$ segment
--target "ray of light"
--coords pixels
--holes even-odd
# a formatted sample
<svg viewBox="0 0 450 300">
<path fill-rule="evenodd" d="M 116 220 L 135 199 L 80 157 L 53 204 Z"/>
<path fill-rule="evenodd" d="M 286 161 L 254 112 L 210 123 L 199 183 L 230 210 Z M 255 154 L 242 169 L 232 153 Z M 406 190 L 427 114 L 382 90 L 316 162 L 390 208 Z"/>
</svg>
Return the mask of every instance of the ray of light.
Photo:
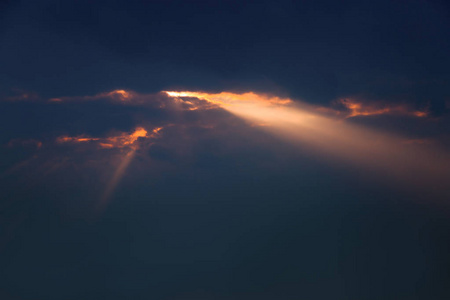
<svg viewBox="0 0 450 300">
<path fill-rule="evenodd" d="M 108 183 L 100 199 L 100 201 L 97 207 L 102 210 L 105 207 L 133 159 L 137 151 L 141 145 L 139 141 L 140 138 L 150 139 L 154 139 L 158 138 L 163 127 L 155 127 L 149 133 L 144 127 L 136 127 L 132 133 L 123 132 L 102 138 L 83 135 L 77 136 L 62 136 L 57 138 L 56 142 L 60 144 L 87 144 L 91 143 L 101 149 L 116 149 L 122 153 L 119 164 Z"/>
<path fill-rule="evenodd" d="M 111 179 L 107 185 L 105 190 L 100 200 L 98 207 L 99 209 L 103 209 L 105 207 L 113 193 L 116 187 L 124 175 L 125 172 L 134 157 L 136 152 L 136 148 L 132 148 L 130 151 L 125 154 L 116 170 L 115 171 Z"/>
<path fill-rule="evenodd" d="M 298 146 L 304 150 L 308 150 L 315 155 L 320 155 L 324 159 L 339 160 L 353 165 L 362 166 L 370 173 L 377 174 L 384 178 L 395 179 L 409 185 L 421 186 L 443 190 L 450 179 L 450 158 L 447 152 L 434 147 L 426 147 L 405 142 L 406 138 L 401 137 L 388 133 L 361 127 L 343 120 L 318 113 L 317 108 L 303 103 L 252 93 L 239 94 L 227 93 L 211 94 L 200 92 L 165 92 L 172 97 L 195 97 L 209 101 L 218 105 L 230 112 L 256 125 L 263 124 L 261 128 Z"/>
<path fill-rule="evenodd" d="M 107 139 L 107 144 L 101 144 L 100 146 L 103 148 L 110 148 L 115 147 L 120 148 L 124 147 L 128 147 L 131 149 L 122 157 L 121 161 L 107 185 L 103 194 L 101 197 L 98 207 L 99 209 L 103 209 L 108 202 L 118 184 L 123 177 L 128 167 L 132 161 L 134 157 L 139 146 L 140 145 L 136 143 L 139 138 L 155 138 L 161 130 L 163 128 L 161 127 L 154 128 L 150 134 L 142 127 L 138 127 L 132 134 L 123 134 L 119 136 L 111 137 Z"/>
</svg>

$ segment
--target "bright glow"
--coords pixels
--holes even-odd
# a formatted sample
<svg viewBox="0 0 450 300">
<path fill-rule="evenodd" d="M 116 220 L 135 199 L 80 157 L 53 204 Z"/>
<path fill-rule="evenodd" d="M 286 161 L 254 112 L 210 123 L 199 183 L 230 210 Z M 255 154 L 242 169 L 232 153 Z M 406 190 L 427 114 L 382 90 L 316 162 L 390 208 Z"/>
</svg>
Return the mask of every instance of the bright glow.
<svg viewBox="0 0 450 300">
<path fill-rule="evenodd" d="M 105 94 L 100 94 L 101 96 L 116 97 L 120 100 L 123 101 L 125 101 L 131 98 L 132 97 L 132 93 L 124 90 L 115 90 Z"/>
<path fill-rule="evenodd" d="M 127 146 L 133 145 L 139 137 L 146 137 L 147 135 L 147 131 L 143 128 L 140 127 L 135 129 L 135 131 L 131 134 L 124 133 L 120 135 L 107 138 L 105 143 L 106 145 L 110 145 L 113 147 L 117 148 L 121 148 Z"/>
<path fill-rule="evenodd" d="M 308 151 L 325 159 L 335 159 L 363 167 L 384 177 L 400 179 L 408 184 L 421 185 L 419 184 L 434 185 L 446 178 L 450 180 L 450 159 L 447 153 L 434 148 L 429 150 L 410 143 L 404 143 L 405 139 L 397 136 L 360 127 L 347 122 L 341 118 L 335 118 L 320 114 L 317 107 L 285 99 L 252 93 L 239 94 L 227 93 L 211 94 L 200 92 L 165 92 L 172 97 L 195 97 L 215 103 L 224 109 L 248 121 L 253 125 L 280 137 Z M 361 110 L 362 106 L 354 103 L 349 106 L 354 111 Z M 377 110 L 376 114 L 382 112 Z"/>
<path fill-rule="evenodd" d="M 282 99 L 278 97 L 256 94 L 252 92 L 245 93 L 241 94 L 237 94 L 228 92 L 223 92 L 216 94 L 212 94 L 200 92 L 195 92 L 183 91 L 179 92 L 171 91 L 165 91 L 166 94 L 172 97 L 192 97 L 208 101 L 212 103 L 224 106 L 242 105 L 244 103 L 258 103 L 260 104 L 265 103 L 269 105 L 274 104 L 286 105 L 292 102 L 290 99 Z"/>
</svg>

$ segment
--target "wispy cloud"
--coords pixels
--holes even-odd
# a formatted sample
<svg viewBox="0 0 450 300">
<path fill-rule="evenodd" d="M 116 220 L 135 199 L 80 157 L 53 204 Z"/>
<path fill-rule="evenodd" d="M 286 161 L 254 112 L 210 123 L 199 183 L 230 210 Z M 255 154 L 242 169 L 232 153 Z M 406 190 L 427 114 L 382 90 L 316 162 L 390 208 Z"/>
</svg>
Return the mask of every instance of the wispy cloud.
<svg viewBox="0 0 450 300">
<path fill-rule="evenodd" d="M 14 94 L 1 97 L 0 96 L 0 100 L 12 102 L 16 102 L 27 101 L 25 102 L 37 101 L 41 99 L 38 94 L 39 93 L 17 89 L 13 89 L 12 93 Z"/>
<path fill-rule="evenodd" d="M 356 99 L 348 98 L 343 98 L 336 101 L 335 106 L 341 106 L 346 110 L 334 110 L 339 114 L 343 114 L 346 118 L 359 117 L 369 116 L 386 115 L 399 115 L 415 117 L 421 118 L 429 116 L 429 111 L 425 109 L 421 110 L 415 109 L 409 105 L 405 104 L 395 104 L 387 103 L 379 101 L 365 101 Z"/>
<path fill-rule="evenodd" d="M 68 136 L 61 136 L 56 139 L 57 143 L 87 143 L 89 142 L 97 144 L 101 148 L 122 148 L 126 147 L 137 148 L 138 146 L 136 143 L 139 138 L 147 139 L 159 137 L 160 131 L 164 128 L 160 127 L 154 128 L 149 132 L 142 127 L 138 127 L 131 133 L 120 133 L 106 137 L 101 138 L 99 137 L 90 137 L 85 135 L 75 136 L 76 137 Z"/>
<path fill-rule="evenodd" d="M 131 91 L 127 91 L 122 89 L 117 89 L 119 90 L 114 90 L 109 92 L 105 92 L 90 96 L 91 95 L 83 96 L 61 97 L 48 99 L 51 102 L 63 102 L 84 101 L 90 101 L 108 98 L 108 99 L 119 102 L 126 102 L 137 98 L 138 94 Z"/>
</svg>

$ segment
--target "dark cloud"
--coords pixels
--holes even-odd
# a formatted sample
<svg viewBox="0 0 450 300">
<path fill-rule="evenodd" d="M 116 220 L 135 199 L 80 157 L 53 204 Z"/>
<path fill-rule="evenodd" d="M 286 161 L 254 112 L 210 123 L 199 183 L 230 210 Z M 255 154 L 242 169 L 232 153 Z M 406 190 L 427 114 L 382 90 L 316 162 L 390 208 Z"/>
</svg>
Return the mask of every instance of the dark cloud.
<svg viewBox="0 0 450 300">
<path fill-rule="evenodd" d="M 449 5 L 442 1 L 199 1 L 22 1 L 0 1 L 0 228 L 0 298 L 25 300 L 42 299 L 341 299 L 448 299 L 450 233 L 446 166 L 449 146 Z M 269 122 L 257 122 L 204 97 L 227 90 L 229 96 L 252 91 L 243 98 L 265 100 L 263 104 L 308 111 L 313 117 L 290 133 L 306 139 L 294 141 L 267 126 Z M 171 97 L 162 91 L 197 91 L 197 95 Z M 334 105 L 341 99 L 355 100 L 360 109 Z M 311 128 L 315 117 L 334 126 Z M 385 143 L 388 132 L 390 145 L 380 156 L 377 145 Z M 393 180 L 398 173 L 407 175 L 406 185 Z M 415 112 L 426 112 L 426 116 L 416 117 Z M 350 152 L 335 155 L 344 148 Z M 278 102 L 287 97 L 291 103 Z M 321 143 L 330 146 L 324 152 Z M 439 172 L 429 172 L 438 165 Z"/>
<path fill-rule="evenodd" d="M 106 90 L 125 88 L 145 92 L 173 89 L 220 91 L 225 90 L 246 91 L 250 90 L 280 92 L 314 103 L 327 103 L 338 98 L 362 94 L 366 97 L 390 102 L 405 101 L 421 105 L 428 103 L 433 111 L 441 111 L 448 95 L 448 41 L 449 24 L 444 10 L 434 2 L 413 1 L 409 3 L 385 1 L 374 3 L 365 2 L 334 5 L 310 1 L 295 2 L 289 1 L 276 2 L 262 1 L 243 3 L 232 1 L 221 2 L 159 1 L 146 2 L 136 1 L 126 2 L 118 1 L 89 3 L 82 1 L 57 2 L 53 1 L 22 1 L 20 5 L 10 7 L 5 18 L 6 25 L 2 37 L 2 57 L 9 57 L 3 61 L 3 89 L 13 86 L 33 90 L 50 97 L 61 95 L 94 94 Z"/>
<path fill-rule="evenodd" d="M 51 173 L 58 170 L 64 173 L 66 168 L 75 168 L 71 173 L 83 175 L 90 167 L 104 173 L 103 181 L 113 172 L 111 168 L 101 168 L 112 162 L 117 168 L 126 153 L 132 150 L 142 164 L 149 164 L 150 171 L 158 173 L 152 164 L 172 171 L 194 167 L 202 169 L 206 172 L 214 172 L 220 169 L 226 170 L 239 161 L 238 165 L 251 169 L 254 164 L 271 168 L 282 162 L 281 158 L 288 141 L 292 141 L 311 159 L 316 151 L 328 162 L 336 154 L 352 159 L 352 148 L 369 149 L 364 140 L 372 145 L 371 153 L 379 159 L 377 168 L 382 167 L 386 160 L 391 160 L 384 151 L 391 148 L 390 156 L 397 157 L 396 162 L 403 161 L 409 169 L 411 163 L 430 176 L 423 168 L 425 164 L 411 161 L 420 153 L 426 156 L 421 158 L 432 166 L 436 165 L 430 154 L 414 148 L 418 145 L 442 148 L 439 153 L 444 159 L 448 137 L 442 132 L 447 120 L 429 116 L 427 111 L 416 110 L 405 104 L 390 104 L 349 99 L 342 100 L 338 104 L 345 107 L 335 107 L 305 106 L 306 111 L 324 113 L 332 118 L 316 116 L 316 131 L 301 127 L 295 130 L 303 130 L 306 138 L 300 145 L 289 133 L 276 132 L 285 130 L 272 122 L 268 115 L 265 120 L 258 120 L 258 110 L 263 109 L 260 114 L 277 114 L 276 105 L 291 105 L 296 103 L 289 99 L 253 94 L 208 94 L 186 92 L 183 96 L 170 96 L 165 92 L 153 94 L 142 94 L 128 90 L 115 90 L 90 96 L 83 96 L 14 100 L 0 102 L 3 114 L 2 123 L 12 129 L 1 136 L 4 156 L 9 157 L 3 165 L 4 171 L 9 172 L 22 168 L 21 172 L 30 174 Z M 386 132 L 373 132 L 334 123 L 334 116 L 345 119 L 352 118 L 352 123 L 382 129 Z M 256 119 L 248 119 L 233 108 L 242 104 L 252 103 Z M 297 116 L 294 109 L 281 117 L 287 119 L 307 117 L 304 112 Z M 364 160 L 369 155 L 357 152 L 353 154 Z M 274 106 L 273 112 L 267 111 L 268 106 Z M 317 138 L 326 140 L 316 145 Z M 310 146 L 321 148 L 313 151 Z M 35 122 L 35 126 L 29 126 L 29 122 Z M 387 131 L 394 136 L 388 138 Z M 316 136 L 308 138 L 311 133 Z M 394 150 L 395 146 L 402 150 Z M 408 150 L 405 145 L 413 148 Z"/>
</svg>

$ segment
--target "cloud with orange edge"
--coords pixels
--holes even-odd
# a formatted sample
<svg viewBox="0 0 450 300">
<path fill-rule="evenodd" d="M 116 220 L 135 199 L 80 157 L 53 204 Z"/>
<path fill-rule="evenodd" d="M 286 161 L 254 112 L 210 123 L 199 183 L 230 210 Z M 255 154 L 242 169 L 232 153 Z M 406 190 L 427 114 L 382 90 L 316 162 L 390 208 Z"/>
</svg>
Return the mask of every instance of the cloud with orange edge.
<svg viewBox="0 0 450 300">
<path fill-rule="evenodd" d="M 345 110 L 344 114 L 346 118 L 359 117 L 371 116 L 384 115 L 398 115 L 422 118 L 429 116 L 429 111 L 425 109 L 426 110 L 417 110 L 406 104 L 390 104 L 382 102 L 376 102 L 364 101 L 351 98 L 341 98 L 335 102 L 335 106 L 336 105 L 342 106 Z M 340 111 L 336 111 L 339 115 Z"/>
<path fill-rule="evenodd" d="M 151 163 L 154 170 L 159 161 L 152 156 L 158 157 L 158 151 L 180 161 L 195 161 L 196 144 L 208 139 L 224 141 L 222 146 L 229 144 L 230 148 L 237 149 L 251 140 L 259 132 L 268 133 L 306 151 L 331 160 L 340 160 L 358 165 L 363 165 L 380 173 L 396 171 L 399 177 L 404 175 L 403 169 L 419 170 L 424 176 L 437 178 L 441 171 L 442 162 L 431 157 L 430 152 L 422 151 L 417 145 L 430 148 L 434 145 L 418 140 L 408 140 L 408 136 L 395 136 L 364 129 L 343 119 L 351 117 L 381 115 L 411 115 L 422 118 L 428 114 L 420 115 L 417 111 L 406 106 L 386 105 L 364 101 L 346 100 L 339 103 L 347 110 L 321 107 L 336 112 L 333 116 L 320 113 L 320 107 L 286 98 L 252 92 L 238 94 L 230 92 L 212 93 L 189 91 L 167 91 L 154 94 L 142 94 L 131 91 L 114 90 L 92 96 L 63 98 L 60 103 L 42 102 L 43 107 L 53 106 L 55 111 L 64 108 L 64 102 L 73 102 L 69 106 L 80 106 L 81 116 L 87 116 L 96 122 L 85 121 L 80 128 L 75 127 L 76 132 L 85 132 L 80 135 L 60 135 L 59 131 L 50 139 L 58 145 L 67 145 L 67 147 L 53 147 L 53 143 L 49 142 L 40 154 L 44 158 L 50 157 L 52 169 L 60 165 L 95 166 L 101 169 L 115 164 L 114 176 L 110 180 L 104 199 L 108 198 L 123 175 L 130 165 L 134 158 Z M 114 116 L 120 116 L 109 123 L 95 113 L 83 114 L 92 111 L 84 108 L 96 100 L 101 101 L 99 107 L 114 107 Z M 128 117 L 132 121 L 131 126 L 118 127 L 121 120 Z M 57 123 L 68 132 L 73 129 L 72 124 L 65 124 Z M 102 131 L 93 129 L 106 124 L 111 126 Z M 239 135 L 246 136 L 238 142 L 230 137 Z M 422 158 L 415 163 L 408 157 L 419 157 L 419 153 Z M 161 164 L 161 169 L 166 167 L 164 157 Z M 88 150 L 89 156 L 77 149 Z M 124 106 L 139 107 L 128 110 Z M 164 127 L 164 136 L 160 134 Z M 408 178 L 408 183 L 415 181 Z M 106 135 L 98 132 L 109 132 Z M 54 158 L 59 157 L 62 163 Z M 260 127 L 254 130 L 250 127 Z M 168 166 L 173 167 L 169 161 Z"/>
<path fill-rule="evenodd" d="M 63 102 L 84 101 L 92 101 L 107 98 L 114 101 L 121 102 L 126 102 L 133 98 L 135 98 L 137 94 L 131 91 L 127 91 L 122 89 L 117 89 L 119 90 L 115 90 L 108 92 L 104 92 L 91 96 L 83 96 L 65 97 L 61 97 L 53 98 L 49 99 L 49 102 Z"/>
<path fill-rule="evenodd" d="M 60 144 L 65 143 L 75 143 L 73 144 L 93 142 L 101 148 L 123 148 L 128 147 L 136 149 L 138 146 L 136 143 L 139 138 L 158 138 L 163 127 L 158 127 L 154 128 L 149 132 L 142 127 L 138 127 L 131 133 L 121 133 L 107 137 L 102 138 L 96 137 L 90 137 L 83 135 L 73 137 L 69 136 L 61 136 L 56 139 L 56 142 Z"/>
<path fill-rule="evenodd" d="M 187 110 L 191 111 L 215 109 L 219 107 L 256 103 L 267 106 L 285 106 L 299 102 L 288 98 L 281 98 L 276 96 L 258 93 L 250 91 L 243 93 L 222 92 L 218 93 L 210 93 L 198 91 L 164 91 L 154 94 L 142 94 L 131 90 L 118 89 L 106 92 L 102 92 L 94 95 L 81 96 L 59 97 L 48 99 L 48 102 L 53 103 L 79 102 L 105 100 L 118 104 L 136 106 L 153 106 L 164 109 L 171 107 L 178 110 Z M 348 118 L 387 115 L 407 116 L 421 118 L 429 117 L 430 113 L 428 109 L 416 109 L 405 103 L 388 103 L 381 101 L 370 101 L 349 97 L 347 98 L 341 98 L 333 102 L 331 106 L 315 106 L 315 110 L 322 113 Z M 22 94 L 9 99 L 16 101 L 18 100 L 27 101 L 35 100 L 39 98 L 36 93 L 21 93 Z"/>
</svg>

